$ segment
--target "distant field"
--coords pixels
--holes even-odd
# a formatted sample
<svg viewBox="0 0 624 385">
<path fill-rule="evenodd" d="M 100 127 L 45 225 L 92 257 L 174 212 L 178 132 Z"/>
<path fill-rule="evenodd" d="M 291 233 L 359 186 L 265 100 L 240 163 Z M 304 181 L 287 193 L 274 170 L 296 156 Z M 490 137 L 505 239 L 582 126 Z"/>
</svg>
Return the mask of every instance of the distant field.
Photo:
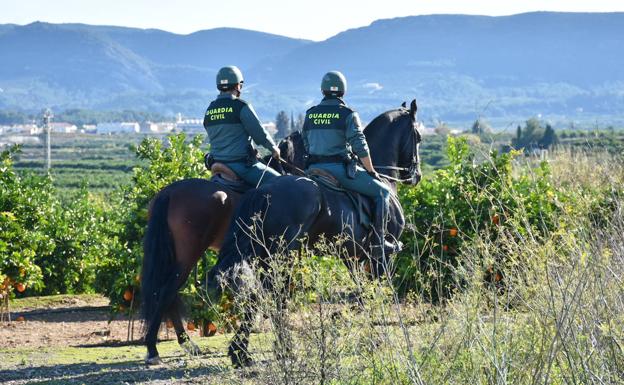
<svg viewBox="0 0 624 385">
<path fill-rule="evenodd" d="M 61 192 L 79 189 L 84 183 L 90 191 L 103 193 L 110 192 L 122 186 L 131 182 L 133 168 L 141 164 L 135 155 L 134 146 L 150 135 L 140 134 L 111 135 L 71 134 L 53 134 L 52 139 L 52 176 L 55 184 Z M 438 168 L 448 164 L 444 150 L 446 141 L 444 137 L 437 136 L 426 136 L 421 146 L 421 154 L 424 169 L 429 170 Z M 21 153 L 17 158 L 15 165 L 17 170 L 31 170 L 43 172 L 45 167 L 45 143 L 42 137 L 41 144 L 24 144 Z M 163 138 L 164 136 L 157 136 L 151 135 L 151 137 Z"/>
<path fill-rule="evenodd" d="M 52 174 L 54 183 L 61 192 L 75 190 L 85 184 L 90 191 L 102 193 L 110 192 L 131 182 L 133 168 L 141 164 L 135 155 L 134 146 L 147 137 L 165 138 L 161 135 L 132 134 L 116 135 L 65 134 L 54 134 L 52 138 Z M 558 132 L 560 146 L 620 153 L 624 152 L 624 134 L 619 130 L 614 132 L 602 131 L 591 132 L 562 130 Z M 423 171 L 427 173 L 449 164 L 446 154 L 446 137 L 437 135 L 423 137 L 420 149 Z M 41 143 L 23 145 L 21 154 L 17 157 L 16 168 L 22 170 L 33 170 L 43 172 L 45 164 L 45 143 L 42 138 Z M 492 148 L 499 148 L 511 140 L 511 134 L 497 134 L 493 136 L 480 138 L 472 134 L 472 145 L 478 145 L 486 152 Z"/>
<path fill-rule="evenodd" d="M 67 134 L 53 134 L 51 148 L 52 156 L 52 175 L 55 185 L 62 191 L 77 189 L 85 184 L 90 191 L 99 192 L 109 192 L 131 182 L 132 169 L 141 163 L 135 156 L 134 147 L 149 135 L 141 134 L 111 135 Z M 16 169 L 43 171 L 45 166 L 45 143 L 42 139 L 40 144 L 35 145 L 31 144 L 24 145 L 16 163 Z"/>
</svg>

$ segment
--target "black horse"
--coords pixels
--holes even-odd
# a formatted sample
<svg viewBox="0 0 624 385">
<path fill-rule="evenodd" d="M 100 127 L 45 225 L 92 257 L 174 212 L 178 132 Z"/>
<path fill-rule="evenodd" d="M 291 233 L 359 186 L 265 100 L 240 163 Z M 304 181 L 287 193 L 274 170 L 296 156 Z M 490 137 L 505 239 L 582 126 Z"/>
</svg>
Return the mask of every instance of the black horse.
<svg viewBox="0 0 624 385">
<path fill-rule="evenodd" d="M 221 290 L 217 279 L 222 273 L 232 287 L 236 287 L 238 279 L 233 272 L 240 269 L 232 269 L 250 258 L 262 258 L 280 246 L 287 244 L 289 250 L 298 250 L 302 238 L 312 247 L 323 234 L 326 240 L 338 236 L 347 236 L 349 240 L 347 250 L 350 256 L 371 259 L 372 274 L 377 275 L 383 273 L 388 261 L 384 258 L 372 259 L 367 251 L 371 236 L 371 230 L 359 221 L 353 203 L 345 193 L 321 187 L 313 179 L 297 176 L 282 176 L 271 183 L 245 194 L 231 224 L 218 257 L 218 262 L 208 274 L 208 292 L 215 301 L 221 295 Z M 421 137 L 416 125 L 416 103 L 414 99 L 409 109 L 404 107 L 384 113 L 372 121 L 364 131 L 376 169 L 385 175 L 396 196 L 396 181 L 415 185 L 420 181 L 419 152 Z M 247 351 L 248 339 L 253 320 L 253 309 L 244 309 L 243 319 L 230 345 L 228 353 L 235 367 L 244 366 L 250 363 L 251 359 Z M 391 203 L 386 236 L 399 239 L 404 226 L 404 216 L 397 197 Z M 299 168 L 303 165 L 301 136 L 292 135 L 289 139 L 294 151 L 286 156 Z M 263 245 L 246 233 L 259 213 L 262 220 L 259 237 L 267 241 Z"/>
</svg>

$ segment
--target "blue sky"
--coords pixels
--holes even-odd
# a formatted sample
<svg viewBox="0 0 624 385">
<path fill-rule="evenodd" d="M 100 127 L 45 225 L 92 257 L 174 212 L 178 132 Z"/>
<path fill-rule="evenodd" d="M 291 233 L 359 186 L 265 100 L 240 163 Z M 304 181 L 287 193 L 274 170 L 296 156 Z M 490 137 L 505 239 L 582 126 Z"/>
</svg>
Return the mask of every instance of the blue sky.
<svg viewBox="0 0 624 385">
<path fill-rule="evenodd" d="M 322 40 L 347 29 L 365 26 L 378 19 L 415 15 L 443 13 L 458 14 L 506 15 L 524 12 L 544 10 L 551 11 L 605 12 L 624 11 L 624 1 L 618 0 L 524 0 L 520 1 L 496 0 L 341 0 L 286 1 L 282 0 L 61 0 L 0 0 L 0 23 L 27 24 L 36 20 L 56 23 L 71 22 L 104 25 L 115 25 L 145 28 L 157 28 L 178 33 L 190 33 L 198 30 L 220 27 L 237 27 L 314 40 Z"/>
</svg>

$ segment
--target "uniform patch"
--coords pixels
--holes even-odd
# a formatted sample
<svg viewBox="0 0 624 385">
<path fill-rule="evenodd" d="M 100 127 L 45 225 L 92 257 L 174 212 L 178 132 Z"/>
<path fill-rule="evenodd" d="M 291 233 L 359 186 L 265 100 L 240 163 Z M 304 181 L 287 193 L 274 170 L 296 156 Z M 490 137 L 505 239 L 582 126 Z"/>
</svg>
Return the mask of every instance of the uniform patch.
<svg viewBox="0 0 624 385">
<path fill-rule="evenodd" d="M 220 82 L 220 84 L 227 84 L 229 83 L 228 79 L 221 79 Z"/>
<path fill-rule="evenodd" d="M 340 114 L 338 113 L 309 113 L 308 115 L 308 119 L 312 121 L 313 124 L 318 125 L 328 125 L 333 124 L 335 120 L 340 119 Z"/>
</svg>

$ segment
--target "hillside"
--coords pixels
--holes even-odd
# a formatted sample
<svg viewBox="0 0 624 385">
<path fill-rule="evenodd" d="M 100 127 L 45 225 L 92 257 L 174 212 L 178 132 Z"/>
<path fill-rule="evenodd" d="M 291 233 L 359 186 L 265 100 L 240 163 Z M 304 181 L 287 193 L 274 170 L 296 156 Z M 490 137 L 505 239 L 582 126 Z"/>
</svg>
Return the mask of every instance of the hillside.
<svg viewBox="0 0 624 385">
<path fill-rule="evenodd" d="M 318 97 L 318 84 L 323 71 L 340 68 L 349 78 L 349 102 L 360 110 L 366 119 L 407 99 L 418 97 L 421 108 L 421 118 L 426 120 L 469 121 L 482 114 L 493 119 L 514 120 L 538 114 L 555 119 L 619 121 L 624 98 L 624 13 L 561 13 L 540 12 L 501 17 L 450 15 L 413 16 L 377 21 L 368 26 L 346 31 L 321 42 L 312 42 L 245 30 L 220 28 L 182 35 L 157 30 L 66 24 L 34 23 L 26 26 L 0 25 L 0 52 L 4 60 L 0 70 L 0 108 L 38 110 L 44 103 L 58 109 L 73 107 L 108 109 L 140 109 L 172 114 L 179 111 L 191 116 L 201 115 L 208 99 L 214 95 L 212 80 L 218 66 L 235 62 L 244 70 L 247 78 L 246 98 L 253 102 L 263 118 L 270 120 L 279 109 L 301 111 Z"/>
</svg>

